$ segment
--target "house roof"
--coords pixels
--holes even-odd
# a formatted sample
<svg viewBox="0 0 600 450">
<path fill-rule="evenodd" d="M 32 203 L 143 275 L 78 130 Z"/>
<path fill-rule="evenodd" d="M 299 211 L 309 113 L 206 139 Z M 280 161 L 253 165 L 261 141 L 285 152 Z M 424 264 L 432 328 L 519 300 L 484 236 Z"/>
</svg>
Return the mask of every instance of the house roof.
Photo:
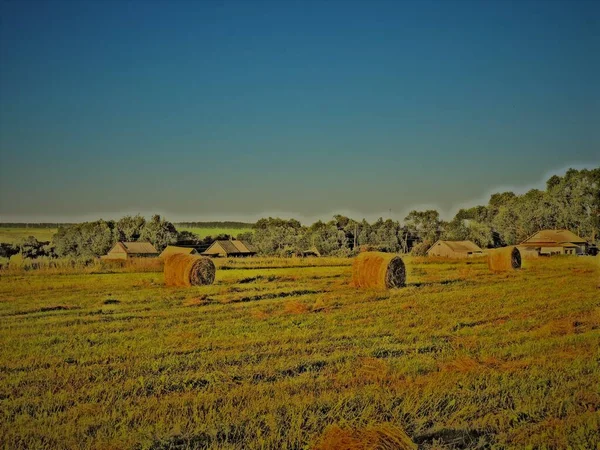
<svg viewBox="0 0 600 450">
<path fill-rule="evenodd" d="M 182 247 L 174 246 L 167 246 L 160 255 L 160 257 L 163 257 L 174 254 L 195 254 L 198 252 L 193 248 Z"/>
<path fill-rule="evenodd" d="M 521 243 L 526 245 L 539 244 L 550 244 L 573 243 L 586 243 L 585 240 L 569 230 L 543 230 L 536 233 Z"/>
<path fill-rule="evenodd" d="M 204 252 L 208 252 L 212 247 L 217 245 L 221 247 L 225 253 L 230 254 L 237 254 L 254 253 L 256 252 L 253 247 L 244 241 L 234 240 L 218 240 L 213 242 L 213 244 Z"/>
<path fill-rule="evenodd" d="M 247 253 L 255 253 L 256 251 L 253 246 L 246 241 L 236 240 L 232 240 L 234 241 L 230 241 L 240 252 Z"/>
<path fill-rule="evenodd" d="M 443 244 L 449 247 L 453 251 L 457 253 L 482 252 L 484 251 L 481 248 L 471 241 L 466 240 L 464 241 L 451 241 L 439 240 L 431 246 L 428 252 L 434 248 L 438 243 Z"/>
<path fill-rule="evenodd" d="M 124 249 L 126 253 L 131 254 L 157 254 L 158 252 L 153 245 L 149 242 L 119 242 L 115 245 L 120 245 Z"/>
</svg>

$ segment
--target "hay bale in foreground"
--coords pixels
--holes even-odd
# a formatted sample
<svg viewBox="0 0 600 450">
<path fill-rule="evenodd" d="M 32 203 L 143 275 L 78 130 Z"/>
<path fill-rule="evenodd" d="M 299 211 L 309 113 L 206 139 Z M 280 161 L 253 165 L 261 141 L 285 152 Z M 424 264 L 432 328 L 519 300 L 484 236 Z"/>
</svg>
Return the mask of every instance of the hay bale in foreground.
<svg viewBox="0 0 600 450">
<path fill-rule="evenodd" d="M 488 265 L 489 269 L 495 272 L 509 271 L 521 268 L 521 254 L 519 250 L 516 246 L 511 246 L 488 251 Z"/>
<path fill-rule="evenodd" d="M 352 270 L 352 285 L 361 288 L 378 288 L 387 289 L 405 286 L 406 276 L 406 272 L 404 263 L 400 257 L 393 254 L 378 252 L 363 252 L 356 257 L 353 263 Z"/>
<path fill-rule="evenodd" d="M 209 285 L 214 282 L 216 269 L 214 263 L 208 258 L 184 254 L 176 254 L 166 257 L 164 265 L 164 270 L 165 282 L 167 286 L 190 286 Z"/>
<path fill-rule="evenodd" d="M 364 428 L 342 428 L 337 425 L 330 425 L 324 432 L 320 440 L 314 448 L 317 450 L 403 450 L 416 450 L 417 446 L 403 430 L 390 424 L 385 423 L 383 424 L 372 425 Z"/>
</svg>

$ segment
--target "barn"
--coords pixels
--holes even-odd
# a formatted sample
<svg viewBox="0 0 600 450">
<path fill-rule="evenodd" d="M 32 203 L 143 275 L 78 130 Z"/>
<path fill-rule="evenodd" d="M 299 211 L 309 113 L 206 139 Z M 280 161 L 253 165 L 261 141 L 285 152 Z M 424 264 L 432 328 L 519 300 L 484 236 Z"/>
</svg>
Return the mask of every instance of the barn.
<svg viewBox="0 0 600 450">
<path fill-rule="evenodd" d="M 163 251 L 159 256 L 160 258 L 164 258 L 171 255 L 175 254 L 179 254 L 196 255 L 198 252 L 193 248 L 175 246 L 169 245 Z"/>
<path fill-rule="evenodd" d="M 211 244 L 209 248 L 201 254 L 205 256 L 218 257 L 241 257 L 252 256 L 256 254 L 256 250 L 251 245 L 245 241 L 237 240 L 216 240 Z"/>
<path fill-rule="evenodd" d="M 111 260 L 125 260 L 130 258 L 149 257 L 158 257 L 158 252 L 154 246 L 149 242 L 117 242 L 107 254 L 101 257 L 102 259 Z"/>
<path fill-rule="evenodd" d="M 438 240 L 426 252 L 427 256 L 433 256 L 453 258 L 466 258 L 479 256 L 483 256 L 483 251 L 481 248 L 471 241 L 456 241 Z"/>
<path fill-rule="evenodd" d="M 560 230 L 543 230 L 534 234 L 522 242 L 520 246 L 526 248 L 535 250 L 541 255 L 579 255 L 586 254 L 588 250 L 588 244 L 585 239 L 566 229 Z"/>
</svg>

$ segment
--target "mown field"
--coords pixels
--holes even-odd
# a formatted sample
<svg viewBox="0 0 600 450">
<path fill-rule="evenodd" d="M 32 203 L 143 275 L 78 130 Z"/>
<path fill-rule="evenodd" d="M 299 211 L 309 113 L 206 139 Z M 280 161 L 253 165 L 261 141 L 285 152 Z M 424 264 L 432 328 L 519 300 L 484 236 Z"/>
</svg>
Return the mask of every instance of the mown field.
<svg viewBox="0 0 600 450">
<path fill-rule="evenodd" d="M 22 228 L 0 227 L 0 242 L 5 243 L 13 244 L 30 236 L 34 236 L 39 241 L 51 241 L 54 234 L 56 234 L 58 230 L 55 228 Z"/>
<path fill-rule="evenodd" d="M 449 262 L 408 258 L 408 287 L 390 291 L 359 291 L 349 286 L 350 259 L 259 259 L 220 261 L 215 284 L 207 287 L 165 288 L 161 272 L 130 273 L 0 272 L 0 441 L 4 448 L 53 449 L 162 449 L 205 448 L 232 449 L 309 449 L 317 445 L 327 427 L 366 429 L 381 426 L 402 427 L 420 448 L 549 448 L 600 449 L 600 299 L 598 257 L 559 258 L 528 261 L 520 272 L 491 274 L 482 261 Z"/>
</svg>

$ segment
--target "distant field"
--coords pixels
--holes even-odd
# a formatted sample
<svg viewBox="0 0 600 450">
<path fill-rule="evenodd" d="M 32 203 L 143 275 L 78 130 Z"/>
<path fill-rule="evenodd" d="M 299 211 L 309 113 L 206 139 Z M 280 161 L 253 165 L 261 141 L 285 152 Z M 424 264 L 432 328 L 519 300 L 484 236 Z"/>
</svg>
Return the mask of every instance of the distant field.
<svg viewBox="0 0 600 450">
<path fill-rule="evenodd" d="M 0 242 L 13 244 L 22 239 L 33 236 L 40 241 L 51 241 L 53 235 L 59 231 L 55 228 L 10 228 L 0 227 Z M 220 234 L 228 234 L 234 237 L 241 233 L 252 231 L 252 228 L 193 228 L 177 227 L 177 231 L 189 231 L 197 234 L 201 238 L 208 236 L 212 236 L 214 237 Z"/>
<path fill-rule="evenodd" d="M 39 241 L 51 241 L 53 235 L 59 231 L 55 228 L 10 228 L 0 227 L 0 242 L 13 244 L 22 239 L 33 236 Z"/>
<path fill-rule="evenodd" d="M 214 237 L 220 234 L 227 234 L 235 237 L 241 233 L 250 232 L 253 230 L 250 228 L 197 228 L 177 227 L 177 231 L 189 231 L 196 234 L 201 238 L 208 236 Z"/>
<path fill-rule="evenodd" d="M 219 260 L 216 283 L 208 287 L 165 288 L 162 273 L 67 273 L 62 275 L 40 271 L 0 273 L 0 440 L 5 448 L 272 449 L 311 449 L 329 425 L 359 428 L 390 425 L 403 428 L 420 449 L 538 449 L 595 449 L 600 441 L 600 368 L 599 359 L 600 319 L 598 258 L 580 257 L 528 260 L 520 272 L 490 274 L 483 260 L 445 261 L 407 258 L 408 287 L 389 291 L 357 290 L 349 286 L 351 260 L 330 258 L 284 259 L 266 258 Z"/>
</svg>

